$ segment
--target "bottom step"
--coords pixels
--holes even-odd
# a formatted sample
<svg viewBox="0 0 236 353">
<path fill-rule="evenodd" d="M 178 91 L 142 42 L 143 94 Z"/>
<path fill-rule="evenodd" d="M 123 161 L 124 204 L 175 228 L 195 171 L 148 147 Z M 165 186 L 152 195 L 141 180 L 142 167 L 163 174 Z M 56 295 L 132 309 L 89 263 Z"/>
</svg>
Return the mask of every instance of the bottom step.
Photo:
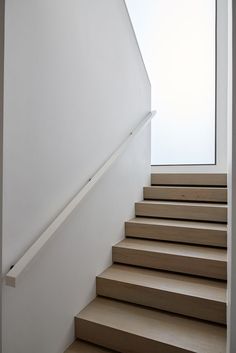
<svg viewBox="0 0 236 353">
<path fill-rule="evenodd" d="M 114 351 L 108 350 L 104 348 L 93 345 L 86 342 L 80 341 L 76 341 L 63 353 L 115 353 Z"/>
<path fill-rule="evenodd" d="M 141 353 L 145 352 L 152 353 L 225 353 L 226 349 L 226 331 L 225 327 L 214 324 L 207 323 L 177 315 L 149 309 L 135 305 L 97 297 L 94 301 L 85 308 L 76 318 L 76 334 L 79 339 L 94 343 L 119 352 L 128 353 Z"/>
</svg>

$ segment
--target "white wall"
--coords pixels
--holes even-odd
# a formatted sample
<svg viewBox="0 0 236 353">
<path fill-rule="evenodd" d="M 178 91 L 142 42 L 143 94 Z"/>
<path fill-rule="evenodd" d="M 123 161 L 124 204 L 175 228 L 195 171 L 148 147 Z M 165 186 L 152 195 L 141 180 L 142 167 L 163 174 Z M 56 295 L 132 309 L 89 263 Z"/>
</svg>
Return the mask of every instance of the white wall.
<svg viewBox="0 0 236 353">
<path fill-rule="evenodd" d="M 1 0 L 0 1 L 0 56 L 0 273 L 2 273 L 2 187 L 3 163 L 3 102 L 4 98 L 3 91 L 4 81 L 3 77 L 4 71 L 4 9 L 5 1 Z M 0 289 L 0 317 L 2 317 L 2 282 L 1 280 Z M 2 335 L 2 323 L 0 319 L 0 338 Z M 0 352 L 2 353 L 2 340 L 0 340 Z"/>
<path fill-rule="evenodd" d="M 228 0 L 217 0 L 217 157 L 217 161 L 216 165 L 177 166 L 152 166 L 152 172 L 204 172 L 208 173 L 221 172 L 227 172 L 227 105 L 228 59 L 228 21 L 228 8 L 227 6 Z M 156 108 L 158 112 L 158 107 L 156 107 Z M 158 120 L 158 113 L 157 118 Z"/>
<path fill-rule="evenodd" d="M 6 0 L 5 87 L 4 168 L 3 242 L 4 250 L 3 266 L 5 272 L 38 236 L 58 212 L 72 197 L 136 125 L 150 111 L 150 86 L 123 0 L 34 0 Z M 61 228 L 56 235 L 32 265 L 16 289 L 5 287 L 3 324 L 4 353 L 61 353 L 73 339 L 73 317 L 95 296 L 95 276 L 111 263 L 111 246 L 124 236 L 123 229 L 124 221 L 133 215 L 134 201 L 141 198 L 142 186 L 149 183 L 150 163 L 150 128 L 147 128 L 134 142 Z"/>
<path fill-rule="evenodd" d="M 236 349 L 236 283 L 235 279 L 236 265 L 235 247 L 236 249 L 236 137 L 236 108 L 235 104 L 236 100 L 236 6 L 234 1 L 229 0 L 229 79 L 228 114 L 228 190 L 229 198 L 228 202 L 229 208 L 228 215 L 229 213 L 228 222 L 228 313 L 227 311 L 228 317 L 227 323 L 228 327 L 228 342 L 227 353 L 234 353 Z"/>
</svg>

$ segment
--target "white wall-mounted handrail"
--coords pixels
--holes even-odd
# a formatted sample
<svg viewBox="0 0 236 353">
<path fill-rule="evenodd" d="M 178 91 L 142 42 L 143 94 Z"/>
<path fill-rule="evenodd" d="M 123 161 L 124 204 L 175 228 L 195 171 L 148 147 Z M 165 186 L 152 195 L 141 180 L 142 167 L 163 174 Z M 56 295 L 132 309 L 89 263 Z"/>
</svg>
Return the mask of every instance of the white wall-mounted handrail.
<svg viewBox="0 0 236 353">
<path fill-rule="evenodd" d="M 40 251 L 52 237 L 56 231 L 63 223 L 79 204 L 82 200 L 93 187 L 101 178 L 121 154 L 125 150 L 127 146 L 135 135 L 136 135 L 149 123 L 156 113 L 156 111 L 152 111 L 142 120 L 121 144 L 112 154 L 107 160 L 72 199 L 57 216 L 47 228 L 17 262 L 10 271 L 6 274 L 5 279 L 5 283 L 10 286 L 16 287 L 17 282 L 31 262 L 37 256 Z"/>
</svg>

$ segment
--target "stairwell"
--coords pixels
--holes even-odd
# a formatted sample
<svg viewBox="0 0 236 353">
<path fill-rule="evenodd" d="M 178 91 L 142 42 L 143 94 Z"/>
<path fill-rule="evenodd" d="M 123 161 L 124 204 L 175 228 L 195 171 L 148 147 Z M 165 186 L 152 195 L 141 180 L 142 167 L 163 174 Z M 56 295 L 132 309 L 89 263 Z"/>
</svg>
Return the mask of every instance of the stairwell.
<svg viewBox="0 0 236 353">
<path fill-rule="evenodd" d="M 227 174 L 152 174 L 150 187 L 144 187 L 144 201 L 136 203 L 135 208 L 136 217 L 125 223 L 125 239 L 112 248 L 113 265 L 96 278 L 97 298 L 75 317 L 75 331 L 77 340 L 65 353 L 100 353 L 104 352 L 143 353 L 226 353 L 226 347 L 227 234 Z"/>
</svg>

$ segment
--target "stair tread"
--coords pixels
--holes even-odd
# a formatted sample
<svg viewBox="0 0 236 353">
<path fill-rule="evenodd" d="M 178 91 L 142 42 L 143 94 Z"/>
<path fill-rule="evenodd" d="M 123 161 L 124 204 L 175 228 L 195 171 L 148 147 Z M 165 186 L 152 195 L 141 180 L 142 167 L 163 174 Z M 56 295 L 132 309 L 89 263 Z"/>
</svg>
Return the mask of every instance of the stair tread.
<svg viewBox="0 0 236 353">
<path fill-rule="evenodd" d="M 211 207 L 215 208 L 219 207 L 228 209 L 227 208 L 227 204 L 217 203 L 201 202 L 195 203 L 197 202 L 179 201 L 168 201 L 162 201 L 148 200 L 144 200 L 142 201 L 136 202 L 136 204 L 147 204 L 166 205 L 171 205 L 184 207 L 188 206 L 201 207 Z"/>
<path fill-rule="evenodd" d="M 166 201 L 144 200 L 146 201 L 135 202 L 135 210 L 136 216 L 162 218 L 193 220 L 222 223 L 227 223 L 227 204 L 217 203 L 206 203 L 198 202 L 200 203 L 183 201 L 182 202 L 176 201 Z"/>
<path fill-rule="evenodd" d="M 212 174 L 200 173 L 153 173 L 152 172 L 151 177 L 152 184 L 157 185 L 193 185 L 222 186 L 226 186 L 227 184 L 227 174 L 217 173 Z"/>
<path fill-rule="evenodd" d="M 114 329 L 151 340 L 157 341 L 170 346 L 188 350 L 191 352 L 202 353 L 224 353 L 226 342 L 226 331 L 224 327 L 217 325 L 207 323 L 173 314 L 166 313 L 156 310 L 152 310 L 135 305 L 116 301 L 99 297 L 97 297 L 94 301 L 85 308 L 77 317 L 77 318 L 98 324 L 104 327 L 110 327 Z"/>
<path fill-rule="evenodd" d="M 176 185 L 178 186 L 170 185 L 165 186 L 161 185 L 159 186 L 145 186 L 143 189 L 144 200 L 172 200 L 185 201 L 200 202 L 227 203 L 227 187 L 222 187 L 192 186 L 186 186 Z"/>
<path fill-rule="evenodd" d="M 194 257 L 203 259 L 220 261 L 225 262 L 227 261 L 227 250 L 219 248 L 213 248 L 202 246 L 164 242 L 156 240 L 148 240 L 132 238 L 126 238 L 113 247 L 120 248 L 132 249 L 151 252 L 158 253 L 162 253 L 174 255 L 179 256 Z"/>
<path fill-rule="evenodd" d="M 67 353 L 110 353 L 114 353 L 114 351 L 108 350 L 104 348 L 98 346 L 85 342 L 77 340 L 64 352 Z"/>
<path fill-rule="evenodd" d="M 225 224 L 219 223 L 215 223 L 195 221 L 190 221 L 176 220 L 157 218 L 139 217 L 135 217 L 126 222 L 129 223 L 135 223 L 151 225 L 158 225 L 178 227 L 194 228 L 203 229 L 218 230 L 223 231 L 227 231 L 227 225 Z"/>
<path fill-rule="evenodd" d="M 124 265 L 114 264 L 97 277 L 101 278 L 121 282 L 134 285 L 142 286 L 154 289 L 177 293 L 190 296 L 226 303 L 226 283 L 221 281 L 205 279 L 167 272 L 163 272 L 161 271 L 128 266 Z"/>
</svg>

